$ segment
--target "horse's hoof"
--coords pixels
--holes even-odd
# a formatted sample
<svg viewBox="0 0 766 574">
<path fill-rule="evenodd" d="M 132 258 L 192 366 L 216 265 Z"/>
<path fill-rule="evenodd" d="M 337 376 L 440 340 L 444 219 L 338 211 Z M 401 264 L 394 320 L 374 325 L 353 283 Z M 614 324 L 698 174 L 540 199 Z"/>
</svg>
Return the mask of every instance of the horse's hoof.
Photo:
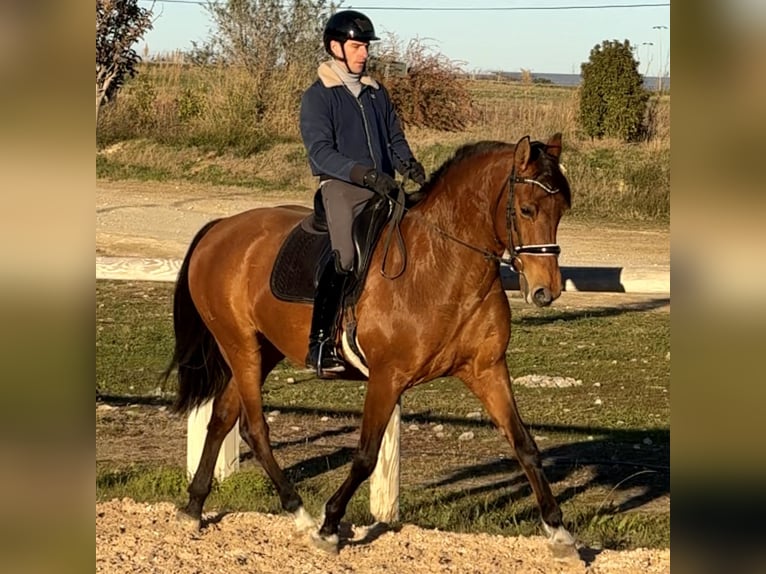
<svg viewBox="0 0 766 574">
<path fill-rule="evenodd" d="M 179 509 L 176 514 L 176 518 L 178 522 L 185 526 L 188 530 L 193 531 L 199 531 L 201 528 L 201 517 L 196 517 L 190 514 L 184 509 Z"/>
<path fill-rule="evenodd" d="M 328 536 L 323 536 L 316 531 L 313 531 L 310 536 L 312 544 L 318 549 L 331 554 L 338 554 L 339 550 L 339 538 L 336 534 Z"/>
<path fill-rule="evenodd" d="M 583 562 L 575 545 L 554 544 L 549 542 L 549 547 L 553 557 L 557 562 L 578 563 Z"/>
<path fill-rule="evenodd" d="M 307 512 L 302 505 L 293 515 L 297 531 L 301 533 L 316 531 L 317 527 L 317 524 L 308 512 Z"/>
<path fill-rule="evenodd" d="M 575 538 L 562 526 L 556 527 L 552 527 L 543 522 L 543 525 L 548 535 L 548 540 L 549 544 L 557 546 L 575 546 Z"/>
<path fill-rule="evenodd" d="M 554 528 L 543 523 L 545 529 L 548 536 L 548 544 L 555 559 L 559 561 L 564 561 L 568 562 L 581 560 L 577 550 L 574 537 L 562 526 Z"/>
</svg>

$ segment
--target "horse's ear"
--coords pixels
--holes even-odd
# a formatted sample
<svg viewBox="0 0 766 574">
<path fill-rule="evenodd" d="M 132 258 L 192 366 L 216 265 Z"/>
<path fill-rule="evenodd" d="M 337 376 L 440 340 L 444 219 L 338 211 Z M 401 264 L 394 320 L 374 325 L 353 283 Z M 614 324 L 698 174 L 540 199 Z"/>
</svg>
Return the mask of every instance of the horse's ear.
<svg viewBox="0 0 766 574">
<path fill-rule="evenodd" d="M 530 137 L 527 135 L 520 139 L 517 143 L 515 148 L 514 159 L 516 169 L 520 171 L 526 168 L 530 160 L 531 152 Z"/>
<path fill-rule="evenodd" d="M 550 155 L 557 159 L 559 159 L 562 149 L 562 135 L 559 131 L 550 138 L 546 144 L 546 152 Z"/>
</svg>

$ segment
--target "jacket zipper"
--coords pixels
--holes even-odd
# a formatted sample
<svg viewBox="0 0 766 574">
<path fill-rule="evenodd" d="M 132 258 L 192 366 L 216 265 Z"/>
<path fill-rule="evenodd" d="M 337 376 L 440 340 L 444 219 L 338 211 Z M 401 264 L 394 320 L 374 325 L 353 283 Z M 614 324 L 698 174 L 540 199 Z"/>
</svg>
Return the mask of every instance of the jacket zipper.
<svg viewBox="0 0 766 574">
<path fill-rule="evenodd" d="M 368 124 L 367 119 L 363 105 L 361 99 L 353 95 L 349 89 L 349 92 L 356 100 L 359 105 L 362 116 L 365 133 L 369 152 L 371 158 L 373 162 L 373 166 L 377 171 L 377 163 L 372 148 L 370 137 Z"/>
</svg>

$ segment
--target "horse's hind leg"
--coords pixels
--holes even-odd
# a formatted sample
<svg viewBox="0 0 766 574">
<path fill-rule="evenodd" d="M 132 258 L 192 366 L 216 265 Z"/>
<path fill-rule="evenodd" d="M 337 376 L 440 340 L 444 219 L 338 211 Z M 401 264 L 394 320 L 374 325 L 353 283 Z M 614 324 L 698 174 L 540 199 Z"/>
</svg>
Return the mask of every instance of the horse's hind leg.
<svg viewBox="0 0 766 574">
<path fill-rule="evenodd" d="M 503 356 L 498 362 L 485 369 L 478 369 L 474 366 L 459 373 L 460 377 L 481 401 L 495 424 L 499 427 L 514 450 L 518 460 L 530 483 L 542 515 L 543 523 L 550 542 L 556 545 L 570 546 L 574 544 L 574 539 L 563 526 L 562 513 L 543 471 L 540 455 L 536 445 L 519 414 L 511 388 L 507 367 Z"/>
<path fill-rule="evenodd" d="M 359 445 L 358 449 L 354 457 L 349 475 L 339 488 L 326 503 L 324 521 L 319 531 L 313 535 L 313 542 L 318 548 L 337 553 L 339 524 L 346 511 L 349 501 L 358 488 L 371 474 L 375 467 L 384 432 L 401 393 L 390 379 L 371 378 L 368 383 L 364 406 Z"/>
<path fill-rule="evenodd" d="M 258 336 L 259 349 L 250 360 L 246 357 L 240 362 L 235 360 L 232 366 L 241 382 L 239 389 L 242 406 L 240 429 L 241 436 L 254 453 L 257 459 L 277 489 L 283 509 L 293 514 L 299 531 L 309 530 L 315 527 L 314 521 L 304 508 L 302 499 L 277 462 L 274 457 L 270 442 L 268 425 L 264 417 L 261 387 L 266 376 L 283 357 L 270 343 Z"/>
<path fill-rule="evenodd" d="M 182 520 L 191 520 L 199 528 L 204 503 L 211 490 L 213 475 L 218 454 L 223 441 L 236 422 L 240 409 L 240 401 L 234 381 L 230 381 L 223 393 L 214 399 L 211 418 L 207 428 L 207 432 L 199 464 L 193 478 L 188 488 L 189 501 L 186 507 L 179 511 L 178 517 Z"/>
</svg>

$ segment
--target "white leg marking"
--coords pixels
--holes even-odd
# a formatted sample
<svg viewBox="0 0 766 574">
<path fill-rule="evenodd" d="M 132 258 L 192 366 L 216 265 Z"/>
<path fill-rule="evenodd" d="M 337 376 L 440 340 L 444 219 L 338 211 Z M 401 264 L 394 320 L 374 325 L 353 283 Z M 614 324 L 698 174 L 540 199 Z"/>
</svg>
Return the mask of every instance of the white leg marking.
<svg viewBox="0 0 766 574">
<path fill-rule="evenodd" d="M 293 515 L 298 532 L 304 532 L 314 530 L 317 528 L 317 524 L 308 512 L 307 512 L 302 505 Z"/>
<path fill-rule="evenodd" d="M 310 534 L 311 540 L 315 547 L 330 553 L 338 553 L 339 539 L 337 533 L 329 536 L 324 536 L 320 535 L 319 530 L 324 523 L 325 519 L 325 508 L 323 507 L 322 512 L 317 522 L 317 527 L 313 529 Z"/>
<path fill-rule="evenodd" d="M 569 532 L 562 526 L 554 528 L 543 522 L 544 529 L 548 535 L 548 542 L 555 545 L 561 545 L 572 546 L 575 544 L 575 540 Z"/>
<path fill-rule="evenodd" d="M 326 513 L 326 505 L 323 505 L 321 513 L 316 521 L 317 531 L 324 525 Z"/>
<path fill-rule="evenodd" d="M 315 547 L 321 550 L 333 554 L 338 554 L 339 538 L 337 534 L 325 537 L 321 536 L 317 531 L 312 531 L 311 536 L 311 541 Z"/>
</svg>

